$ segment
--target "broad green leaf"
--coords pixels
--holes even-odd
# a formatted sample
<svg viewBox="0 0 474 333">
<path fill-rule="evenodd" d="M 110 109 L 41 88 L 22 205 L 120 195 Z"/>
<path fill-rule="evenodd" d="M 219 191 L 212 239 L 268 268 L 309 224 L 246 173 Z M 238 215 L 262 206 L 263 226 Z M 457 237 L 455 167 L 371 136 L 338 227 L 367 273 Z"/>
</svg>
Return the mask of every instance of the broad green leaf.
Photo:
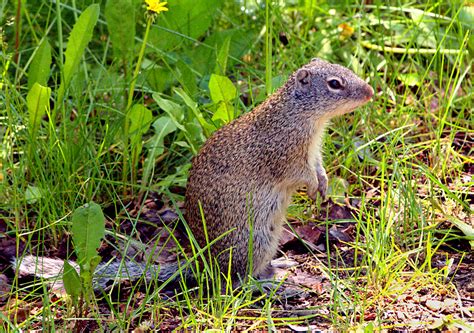
<svg viewBox="0 0 474 333">
<path fill-rule="evenodd" d="M 177 88 L 173 90 L 177 95 L 181 97 L 181 98 L 189 108 L 193 110 L 197 110 L 198 109 L 198 105 L 184 90 L 180 88 Z"/>
<path fill-rule="evenodd" d="M 471 249 L 474 249 L 474 227 L 453 216 L 448 216 L 448 218 L 452 224 L 453 224 L 462 231 L 468 240 L 471 246 Z"/>
<path fill-rule="evenodd" d="M 185 103 L 192 111 L 195 117 L 198 121 L 202 128 L 207 138 L 208 137 L 213 133 L 212 132 L 216 130 L 215 126 L 207 122 L 198 107 L 198 104 L 188 96 L 184 90 L 178 88 L 174 90 L 177 95 L 181 97 L 181 98 Z"/>
<path fill-rule="evenodd" d="M 43 86 L 38 83 L 34 83 L 28 94 L 26 98 L 29 115 L 29 130 L 33 140 L 34 139 L 41 123 L 41 119 L 50 108 L 49 100 L 51 95 L 51 89 Z"/>
<path fill-rule="evenodd" d="M 158 92 L 162 92 L 169 88 L 175 80 L 174 75 L 168 68 L 162 67 L 155 65 L 150 69 L 143 71 L 147 82 L 150 86 L 152 90 Z"/>
<path fill-rule="evenodd" d="M 147 143 L 148 151 L 148 155 L 146 159 L 143 173 L 142 182 L 143 186 L 148 186 L 150 176 L 155 164 L 155 159 L 159 156 L 164 153 L 164 138 L 169 134 L 177 130 L 177 128 L 174 121 L 169 117 L 167 116 L 162 116 L 156 120 L 153 124 L 154 131 L 154 135 L 151 139 L 149 143 Z"/>
<path fill-rule="evenodd" d="M 62 81 L 58 91 L 58 100 L 60 103 L 64 95 L 65 91 L 69 85 L 73 76 L 77 70 L 86 47 L 92 38 L 93 30 L 99 16 L 100 8 L 99 4 L 93 4 L 88 7 L 80 16 L 74 26 L 69 37 L 65 54 L 65 61 L 62 73 Z"/>
<path fill-rule="evenodd" d="M 460 10 L 458 18 L 459 18 L 459 21 L 469 29 L 474 30 L 474 4 L 473 6 L 471 2 L 471 5 L 464 5 Z M 472 34 L 471 37 L 472 39 Z"/>
<path fill-rule="evenodd" d="M 148 158 L 155 158 L 161 155 L 164 151 L 164 138 L 169 134 L 177 130 L 177 128 L 174 122 L 170 117 L 166 116 L 162 116 L 155 121 L 152 126 L 153 126 L 155 134 L 154 135 L 148 144 L 149 150 Z"/>
<path fill-rule="evenodd" d="M 196 39 L 205 33 L 211 25 L 213 17 L 217 10 L 222 5 L 223 0 L 176 0 L 168 2 L 168 11 L 160 14 L 160 17 L 156 24 L 151 30 L 149 40 L 154 46 L 164 51 L 177 47 L 183 42 Z"/>
<path fill-rule="evenodd" d="M 194 96 L 196 95 L 198 91 L 197 86 L 196 77 L 192 70 L 191 69 L 187 64 L 180 60 L 176 63 L 176 68 L 178 69 L 179 73 L 178 80 L 180 83 L 186 90 L 190 95 Z"/>
<path fill-rule="evenodd" d="M 153 117 L 151 111 L 144 106 L 139 104 L 134 104 L 130 110 L 127 115 L 128 121 L 130 121 L 130 125 L 129 129 L 130 139 L 132 150 L 132 162 L 135 164 L 138 160 L 138 158 L 142 150 L 142 139 L 143 135 L 147 132 L 150 126 Z"/>
<path fill-rule="evenodd" d="M 421 79 L 417 73 L 408 73 L 406 74 L 400 74 L 399 73 L 398 78 L 404 85 L 412 87 L 415 86 L 419 86 L 421 83 Z"/>
<path fill-rule="evenodd" d="M 212 74 L 209 83 L 209 88 L 211 96 L 212 101 L 216 103 L 222 101 L 233 101 L 237 95 L 237 91 L 231 80 L 224 76 L 219 75 L 215 74 Z"/>
<path fill-rule="evenodd" d="M 157 102 L 158 106 L 166 112 L 177 128 L 186 133 L 185 127 L 181 124 L 184 119 L 184 111 L 182 107 L 178 104 L 170 100 L 163 98 L 157 93 L 153 93 L 153 99 Z"/>
<path fill-rule="evenodd" d="M 32 60 L 28 73 L 28 89 L 31 89 L 33 87 L 34 83 L 38 83 L 43 86 L 47 86 L 47 82 L 50 74 L 50 69 L 52 60 L 51 55 L 51 47 L 48 40 L 44 39 L 42 43 L 39 46 Z"/>
<path fill-rule="evenodd" d="M 227 61 L 227 67 L 231 66 L 235 59 L 239 59 L 250 50 L 257 37 L 256 32 L 248 28 L 246 29 L 241 27 L 238 29 L 231 29 L 220 31 L 215 31 L 205 39 L 203 43 L 191 48 L 187 48 L 185 52 L 188 58 L 192 60 L 192 68 L 204 75 L 213 73 L 220 74 L 224 74 L 215 71 L 217 58 L 216 55 L 216 50 L 226 49 L 223 46 L 227 38 L 231 38 Z"/>
<path fill-rule="evenodd" d="M 35 186 L 28 185 L 26 190 L 25 193 L 25 198 L 27 202 L 27 203 L 31 204 L 36 203 L 39 199 L 43 198 L 45 193 L 43 192 L 45 191 L 40 188 Z"/>
<path fill-rule="evenodd" d="M 66 260 L 64 260 L 64 264 L 62 280 L 63 280 L 64 287 L 67 293 L 73 300 L 73 304 L 77 304 L 82 292 L 82 286 L 80 278 L 78 273 L 74 267 Z"/>
<path fill-rule="evenodd" d="M 168 99 L 162 98 L 159 94 L 155 93 L 152 95 L 153 99 L 157 102 L 158 106 L 171 116 L 173 118 L 180 122 L 184 119 L 184 111 L 182 107 L 178 104 Z"/>
<path fill-rule="evenodd" d="M 234 109 L 232 105 L 228 102 L 223 101 L 218 103 L 218 106 L 212 117 L 213 122 L 214 121 L 221 121 L 224 123 L 228 123 L 232 120 L 234 119 Z"/>
<path fill-rule="evenodd" d="M 190 148 L 193 153 L 197 153 L 199 147 L 203 144 L 206 139 L 206 137 L 203 133 L 203 129 L 201 125 L 196 121 L 192 121 L 194 122 L 189 122 L 185 124 L 186 129 L 189 134 L 189 140 Z"/>
<path fill-rule="evenodd" d="M 459 16 L 458 15 L 459 20 L 463 26 L 470 30 L 470 37 L 468 40 L 468 48 L 471 54 L 471 56 L 474 52 L 474 38 L 472 35 L 474 28 L 474 6 L 469 4 L 464 6 L 460 9 Z"/>
<path fill-rule="evenodd" d="M 107 0 L 105 7 L 105 16 L 109 33 L 111 40 L 113 49 L 116 57 L 126 59 L 127 61 L 132 59 L 134 49 L 135 27 L 136 23 L 135 18 L 135 8 L 134 1 L 130 0 Z"/>
<path fill-rule="evenodd" d="M 151 111 L 144 106 L 140 104 L 134 104 L 130 110 L 127 115 L 127 117 L 130 122 L 129 132 L 130 134 L 130 140 L 133 145 L 140 143 L 142 137 L 148 130 L 152 121 L 152 115 Z"/>
<path fill-rule="evenodd" d="M 212 118 L 214 120 L 221 120 L 225 123 L 227 123 L 234 119 L 234 108 L 232 104 L 233 100 L 236 98 L 237 92 L 236 88 L 233 84 L 227 77 L 219 75 L 212 74 L 210 79 L 209 86 L 212 101 L 218 105 L 217 109 Z"/>
<path fill-rule="evenodd" d="M 81 266 L 81 276 L 82 274 L 82 269 L 86 266 L 90 271 L 91 263 L 97 255 L 97 250 L 100 246 L 101 240 L 104 236 L 105 230 L 105 218 L 99 205 L 93 202 L 91 202 L 81 207 L 77 208 L 73 213 L 72 218 L 72 236 L 76 253 L 78 258 L 78 262 Z"/>
</svg>

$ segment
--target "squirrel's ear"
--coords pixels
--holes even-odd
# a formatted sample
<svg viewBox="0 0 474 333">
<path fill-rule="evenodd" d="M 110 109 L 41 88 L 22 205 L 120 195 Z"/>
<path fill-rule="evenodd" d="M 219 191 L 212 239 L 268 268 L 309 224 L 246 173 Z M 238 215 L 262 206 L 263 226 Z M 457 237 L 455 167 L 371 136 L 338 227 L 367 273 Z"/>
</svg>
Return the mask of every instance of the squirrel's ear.
<svg viewBox="0 0 474 333">
<path fill-rule="evenodd" d="M 302 68 L 297 71 L 296 76 L 296 81 L 297 89 L 303 91 L 308 91 L 311 85 L 311 74 L 309 70 Z"/>
</svg>

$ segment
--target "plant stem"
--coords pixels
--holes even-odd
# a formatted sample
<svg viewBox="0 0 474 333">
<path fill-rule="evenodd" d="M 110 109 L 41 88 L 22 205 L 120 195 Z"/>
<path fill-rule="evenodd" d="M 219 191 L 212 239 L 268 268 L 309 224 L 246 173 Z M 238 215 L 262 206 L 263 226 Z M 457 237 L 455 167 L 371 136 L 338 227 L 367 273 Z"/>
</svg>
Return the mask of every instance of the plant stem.
<svg viewBox="0 0 474 333">
<path fill-rule="evenodd" d="M 127 179 L 129 158 L 130 153 L 129 150 L 129 121 L 127 117 L 128 113 L 131 108 L 133 100 L 133 95 L 136 83 L 137 78 L 140 70 L 146 46 L 149 33 L 153 20 L 151 17 L 147 19 L 147 24 L 142 44 L 130 84 L 127 103 L 125 110 L 124 129 L 123 134 L 124 146 L 123 161 L 122 178 L 124 185 Z"/>
<path fill-rule="evenodd" d="M 266 0 L 265 7 L 266 14 L 265 19 L 266 23 L 265 38 L 265 78 L 266 92 L 269 96 L 272 92 L 272 24 L 270 16 L 271 6 L 271 0 Z"/>
</svg>

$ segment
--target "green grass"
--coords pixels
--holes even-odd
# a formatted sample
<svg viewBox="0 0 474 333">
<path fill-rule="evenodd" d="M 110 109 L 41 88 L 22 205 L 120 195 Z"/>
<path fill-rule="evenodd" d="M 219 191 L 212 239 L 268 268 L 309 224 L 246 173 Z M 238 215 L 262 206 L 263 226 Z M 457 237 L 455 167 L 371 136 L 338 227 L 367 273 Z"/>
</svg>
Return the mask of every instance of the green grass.
<svg viewBox="0 0 474 333">
<path fill-rule="evenodd" d="M 132 78 L 146 27 L 145 9 L 138 0 L 132 1 L 136 16 L 122 14 L 113 29 L 125 42 L 131 36 L 120 30 L 120 24 L 135 26 L 134 45 L 124 43 L 122 52 L 111 40 L 110 21 L 104 16 L 105 4 L 101 4 L 99 19 L 62 100 L 59 91 L 64 65 L 63 55 L 74 23 L 88 6 L 89 1 L 51 2 L 43 0 L 21 6 L 21 22 L 16 16 L 16 2 L 0 2 L 2 76 L 0 83 L 0 241 L 16 239 L 19 256 L 23 251 L 51 255 L 75 252 L 68 239 L 72 211 L 91 200 L 106 208 L 109 246 L 122 253 L 144 238 L 136 224 L 147 223 L 146 218 L 129 216 L 131 199 L 157 192 L 175 208 L 184 199 L 176 187 L 184 187 L 192 155 L 212 131 L 223 125 L 223 120 L 211 118 L 221 106 L 210 98 L 209 83 L 212 73 L 228 77 L 236 88 L 238 97 L 223 102 L 236 116 L 250 110 L 285 81 L 290 73 L 315 56 L 349 67 L 375 87 L 376 95 L 373 102 L 332 122 L 324 142 L 325 164 L 330 180 L 329 197 L 340 206 L 349 201 L 355 213 L 347 222 L 354 226 L 354 241 L 337 246 L 327 241 L 322 253 L 308 245 L 308 264 L 329 283 L 329 298 L 314 316 L 278 315 L 278 302 L 271 298 L 252 297 L 251 290 L 244 288 L 235 293 L 209 293 L 209 289 L 219 290 L 226 282 L 218 272 L 209 272 L 212 288 L 185 289 L 175 300 L 159 297 L 156 283 L 123 299 L 97 297 L 86 315 L 77 316 L 66 301 L 51 296 L 46 289 L 31 295 L 14 282 L 8 299 L 1 300 L 0 321 L 7 332 L 44 326 L 50 330 L 84 327 L 129 330 L 139 327 L 174 327 L 200 330 L 215 328 L 223 330 L 287 328 L 289 324 L 331 326 L 342 331 L 359 328 L 392 328 L 397 326 L 383 314 L 388 309 L 397 309 L 398 300 L 424 289 L 435 295 L 455 295 L 457 291 L 449 266 L 452 257 L 456 267 L 469 252 L 468 233 L 458 231 L 466 224 L 472 228 L 472 179 L 474 125 L 473 120 L 472 51 L 473 7 L 462 1 L 375 1 L 371 6 L 353 1 L 289 1 L 285 4 L 268 1 L 225 1 L 194 16 L 189 6 L 175 7 L 155 18 L 138 76 Z M 27 100 L 33 60 L 42 39 L 51 44 L 52 64 L 42 83 L 52 89 L 51 104 L 36 133 L 31 130 Z M 145 104 L 155 121 L 159 119 L 171 129 L 160 137 L 160 126 L 145 131 L 130 132 L 126 124 L 128 89 L 136 78 L 132 104 Z M 317 205 L 312 205 L 302 195 L 290 206 L 290 219 L 327 226 L 327 231 L 335 223 L 345 222 L 313 218 L 325 212 Z M 158 98 L 176 103 L 168 110 L 157 105 Z M 148 239 L 141 249 L 149 249 L 156 239 Z M 442 259 L 447 263 L 442 267 L 433 264 Z M 130 233 L 120 226 L 130 222 Z M 138 160 L 128 158 L 138 152 Z M 62 319 L 54 317 L 60 311 Z"/>
</svg>

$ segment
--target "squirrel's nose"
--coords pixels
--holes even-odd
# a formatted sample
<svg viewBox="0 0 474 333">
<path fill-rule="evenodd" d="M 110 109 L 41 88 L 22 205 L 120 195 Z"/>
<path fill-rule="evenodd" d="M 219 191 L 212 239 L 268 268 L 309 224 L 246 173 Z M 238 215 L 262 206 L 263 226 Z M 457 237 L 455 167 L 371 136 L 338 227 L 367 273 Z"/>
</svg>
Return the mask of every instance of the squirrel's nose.
<svg viewBox="0 0 474 333">
<path fill-rule="evenodd" d="M 367 101 L 368 101 L 373 98 L 374 94 L 374 90 L 371 86 L 367 84 L 365 87 L 365 94 Z"/>
</svg>

